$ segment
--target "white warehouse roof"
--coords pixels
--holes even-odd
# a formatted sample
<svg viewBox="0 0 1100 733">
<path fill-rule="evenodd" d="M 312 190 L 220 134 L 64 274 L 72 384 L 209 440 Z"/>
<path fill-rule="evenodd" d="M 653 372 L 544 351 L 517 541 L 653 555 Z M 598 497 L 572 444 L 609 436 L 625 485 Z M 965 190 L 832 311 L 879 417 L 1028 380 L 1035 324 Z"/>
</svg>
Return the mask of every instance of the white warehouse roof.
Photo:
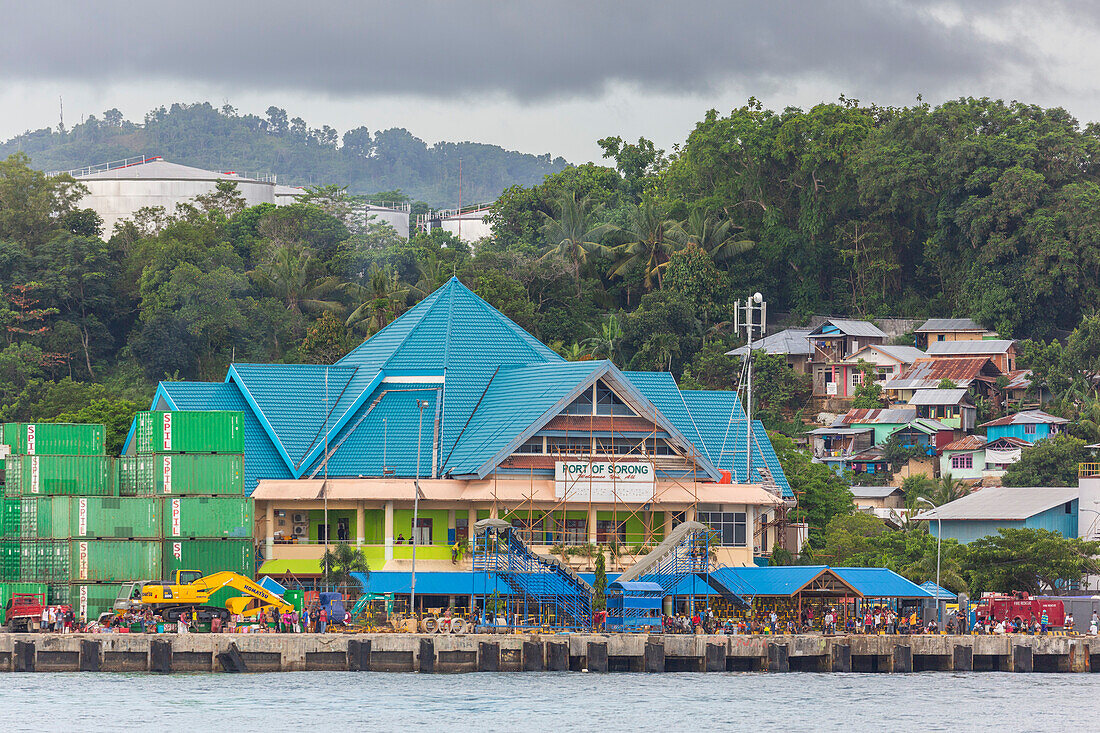
<svg viewBox="0 0 1100 733">
<path fill-rule="evenodd" d="M 154 159 L 147 162 L 134 164 L 112 169 L 78 176 L 78 180 L 132 180 L 137 179 L 215 181 L 221 180 L 251 181 L 256 179 L 246 178 L 234 172 L 217 172 L 170 162 L 160 159 Z"/>
<path fill-rule="evenodd" d="M 987 487 L 951 502 L 921 513 L 915 518 L 919 520 L 1022 520 L 1079 498 L 1079 487 Z"/>
</svg>

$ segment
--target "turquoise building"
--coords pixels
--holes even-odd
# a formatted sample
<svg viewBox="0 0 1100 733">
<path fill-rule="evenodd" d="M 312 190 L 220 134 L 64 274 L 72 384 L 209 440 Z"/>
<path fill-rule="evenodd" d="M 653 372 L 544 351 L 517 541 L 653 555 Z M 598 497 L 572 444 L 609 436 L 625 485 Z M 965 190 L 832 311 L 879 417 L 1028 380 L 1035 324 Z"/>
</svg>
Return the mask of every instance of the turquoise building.
<svg viewBox="0 0 1100 733">
<path fill-rule="evenodd" d="M 1059 433 L 1067 420 L 1038 410 L 1028 410 L 1009 415 L 984 423 L 978 426 L 986 429 L 986 437 L 991 442 L 999 438 L 1007 437 L 1016 438 L 1031 443 L 1050 437 Z"/>
<path fill-rule="evenodd" d="M 996 535 L 1001 528 L 1022 528 L 1043 529 L 1058 532 L 1067 538 L 1078 537 L 1078 518 L 1079 488 L 1073 487 L 989 487 L 970 494 L 962 498 L 918 515 L 916 521 L 929 521 L 929 531 L 934 536 L 939 536 L 942 527 L 942 536 L 967 544 L 982 537 Z"/>
</svg>

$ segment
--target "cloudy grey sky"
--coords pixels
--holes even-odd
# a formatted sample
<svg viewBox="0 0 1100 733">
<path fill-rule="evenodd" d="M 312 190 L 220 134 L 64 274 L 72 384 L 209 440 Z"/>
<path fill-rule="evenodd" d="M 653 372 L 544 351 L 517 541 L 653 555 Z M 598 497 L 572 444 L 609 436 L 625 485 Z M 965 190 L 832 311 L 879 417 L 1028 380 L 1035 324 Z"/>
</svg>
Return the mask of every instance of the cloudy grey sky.
<svg viewBox="0 0 1100 733">
<path fill-rule="evenodd" d="M 580 161 L 599 158 L 595 139 L 612 134 L 649 137 L 665 148 L 681 141 L 709 107 L 728 112 L 753 94 L 771 108 L 835 100 L 840 94 L 882 104 L 908 104 L 920 96 L 934 102 L 961 95 L 996 96 L 1065 107 L 1083 121 L 1100 119 L 1098 88 L 1100 3 L 1068 0 L 758 0 L 684 0 L 609 2 L 594 0 L 403 0 L 280 0 L 33 2 L 0 1 L 0 15 L 8 29 L 0 49 L 0 138 L 58 122 L 58 96 L 63 97 L 67 124 L 116 106 L 133 120 L 162 103 L 205 100 L 261 114 L 272 103 L 316 126 L 385 128 L 399 125 L 427 140 L 477 140 Z"/>
</svg>

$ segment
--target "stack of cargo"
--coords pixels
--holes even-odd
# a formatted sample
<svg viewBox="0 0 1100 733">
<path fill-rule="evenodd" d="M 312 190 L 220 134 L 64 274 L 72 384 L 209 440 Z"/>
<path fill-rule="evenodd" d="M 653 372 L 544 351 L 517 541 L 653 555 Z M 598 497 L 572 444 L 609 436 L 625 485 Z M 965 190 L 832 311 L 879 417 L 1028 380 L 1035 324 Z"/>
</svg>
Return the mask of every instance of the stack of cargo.
<svg viewBox="0 0 1100 733">
<path fill-rule="evenodd" d="M 6 541 L 9 524 L 15 528 L 15 560 L 0 566 L 0 572 L 14 564 L 16 580 L 48 583 L 50 603 L 71 603 L 79 618 L 92 619 L 111 607 L 123 582 L 168 579 L 177 569 L 198 570 L 206 574 L 226 570 L 253 576 L 252 504 L 243 491 L 243 414 L 217 412 L 193 413 L 151 412 L 137 414 L 135 436 L 137 455 L 109 459 L 103 453 L 103 426 L 5 425 L 5 435 L 25 435 L 29 427 L 31 438 L 13 438 L 3 509 L 14 513 L 14 520 L 0 513 Z M 57 442 L 48 443 L 50 451 L 62 448 L 87 455 L 44 454 L 46 428 Z M 98 428 L 98 442 L 84 433 Z M 6 543 L 0 546 L 0 563 L 5 561 Z M 17 509 L 7 509 L 13 499 Z"/>
</svg>

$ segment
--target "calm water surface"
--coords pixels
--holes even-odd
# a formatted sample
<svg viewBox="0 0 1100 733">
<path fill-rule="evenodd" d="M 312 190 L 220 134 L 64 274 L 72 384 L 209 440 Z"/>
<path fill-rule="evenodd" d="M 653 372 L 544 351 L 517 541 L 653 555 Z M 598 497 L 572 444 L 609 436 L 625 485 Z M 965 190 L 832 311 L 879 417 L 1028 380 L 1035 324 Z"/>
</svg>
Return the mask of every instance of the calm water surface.
<svg viewBox="0 0 1100 733">
<path fill-rule="evenodd" d="M 987 727 L 1000 731 L 1083 731 L 1100 729 L 1100 674 L 921 673 L 905 675 L 833 674 L 586 674 L 580 673 L 436 675 L 309 672 L 237 675 L 0 674 L 0 731 L 185 731 L 384 730 L 569 731 L 691 730 L 818 731 L 964 731 Z"/>
</svg>

